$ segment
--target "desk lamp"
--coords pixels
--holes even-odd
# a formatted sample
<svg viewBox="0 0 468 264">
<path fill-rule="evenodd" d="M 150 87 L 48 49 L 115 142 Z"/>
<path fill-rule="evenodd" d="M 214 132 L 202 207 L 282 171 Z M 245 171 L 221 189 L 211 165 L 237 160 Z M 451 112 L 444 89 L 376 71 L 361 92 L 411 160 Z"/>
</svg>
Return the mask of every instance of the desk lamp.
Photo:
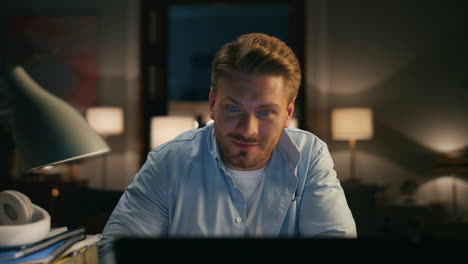
<svg viewBox="0 0 468 264">
<path fill-rule="evenodd" d="M 124 130 L 124 126 L 123 109 L 119 107 L 107 107 L 103 106 L 101 107 L 91 107 L 86 110 L 86 117 L 89 123 L 95 130 L 99 134 L 105 139 L 110 136 L 122 134 Z M 101 183 L 103 188 L 106 188 L 107 170 L 107 163 L 106 156 L 104 156 L 103 159 Z"/>
<path fill-rule="evenodd" d="M 331 119 L 331 126 L 332 138 L 335 140 L 346 140 L 349 142 L 350 156 L 350 181 L 357 181 L 355 174 L 355 163 L 356 141 L 359 140 L 367 140 L 372 138 L 373 132 L 372 111 L 370 108 L 360 107 L 348 107 L 346 108 L 336 108 L 332 110 Z"/>
<path fill-rule="evenodd" d="M 29 76 L 22 66 L 17 66 L 0 78 L 7 91 L 9 105 L 11 109 L 11 120 L 14 139 L 21 158 L 21 169 L 30 171 L 48 166 L 74 161 L 103 154 L 109 151 L 109 147 L 105 142 L 88 124 L 81 114 L 71 106 L 45 90 Z"/>
</svg>

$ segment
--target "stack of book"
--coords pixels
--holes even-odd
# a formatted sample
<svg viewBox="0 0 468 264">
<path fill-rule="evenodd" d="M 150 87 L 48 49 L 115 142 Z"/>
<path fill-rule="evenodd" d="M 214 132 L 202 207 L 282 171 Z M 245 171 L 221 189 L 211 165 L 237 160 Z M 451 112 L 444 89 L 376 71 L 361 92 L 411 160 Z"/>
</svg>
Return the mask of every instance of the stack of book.
<svg viewBox="0 0 468 264">
<path fill-rule="evenodd" d="M 47 237 L 40 241 L 30 244 L 20 245 L 16 246 L 0 247 L 0 264 L 27 263 L 49 263 L 53 264 L 78 263 L 98 263 L 97 251 L 96 244 L 101 238 L 100 234 L 94 235 L 86 235 L 84 227 L 75 227 L 73 228 L 61 227 L 51 229 Z"/>
</svg>

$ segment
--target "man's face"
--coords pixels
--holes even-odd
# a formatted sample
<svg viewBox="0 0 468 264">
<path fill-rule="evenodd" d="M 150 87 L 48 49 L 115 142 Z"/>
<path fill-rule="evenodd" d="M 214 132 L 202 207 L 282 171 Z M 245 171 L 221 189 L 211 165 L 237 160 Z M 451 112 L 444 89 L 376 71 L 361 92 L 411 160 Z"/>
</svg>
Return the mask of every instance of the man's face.
<svg viewBox="0 0 468 264">
<path fill-rule="evenodd" d="M 211 90 L 209 96 L 211 118 L 215 121 L 214 126 L 216 139 L 224 161 L 231 169 L 240 170 L 257 170 L 265 166 L 279 141 L 283 131 L 288 125 L 294 111 L 294 100 L 289 103 L 283 76 L 276 75 L 264 75 L 256 76 L 243 73 L 234 73 L 226 77 L 224 77 L 218 81 L 218 88 L 216 96 Z"/>
</svg>

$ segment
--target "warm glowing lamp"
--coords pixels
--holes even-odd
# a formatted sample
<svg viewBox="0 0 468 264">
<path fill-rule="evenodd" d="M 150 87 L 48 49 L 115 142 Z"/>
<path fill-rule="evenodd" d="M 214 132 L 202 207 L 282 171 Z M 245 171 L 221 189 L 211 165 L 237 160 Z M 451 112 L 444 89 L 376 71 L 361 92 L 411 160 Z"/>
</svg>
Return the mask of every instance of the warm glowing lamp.
<svg viewBox="0 0 468 264">
<path fill-rule="evenodd" d="M 151 119 L 151 148 L 154 148 L 174 138 L 181 133 L 198 127 L 196 123 L 195 118 L 191 117 L 181 116 L 156 116 Z"/>
<path fill-rule="evenodd" d="M 289 128 L 298 128 L 298 119 L 296 117 L 292 117 L 294 118 L 291 118 L 289 126 Z"/>
<path fill-rule="evenodd" d="M 86 116 L 89 123 L 101 136 L 106 137 L 123 133 L 124 127 L 123 109 L 119 107 L 91 107 L 86 110 Z"/>
<path fill-rule="evenodd" d="M 372 111 L 370 108 L 360 107 L 350 107 L 348 108 L 336 108 L 332 110 L 331 119 L 331 126 L 332 138 L 335 140 L 345 140 L 349 141 L 350 155 L 350 180 L 356 180 L 355 173 L 355 162 L 356 140 L 367 140 L 373 138 L 373 126 Z"/>
<path fill-rule="evenodd" d="M 446 153 L 446 154 L 437 158 L 436 172 L 438 176 L 448 176 L 452 177 L 452 203 L 453 217 L 455 221 L 459 221 L 458 208 L 458 196 L 457 185 L 458 178 L 464 177 L 468 176 L 468 158 L 465 153 Z"/>
<path fill-rule="evenodd" d="M 21 157 L 22 169 L 33 170 L 103 154 L 109 151 L 109 147 L 101 137 L 91 128 L 83 117 L 77 110 L 54 95 L 45 90 L 29 76 L 22 66 L 16 66 L 6 75 L 0 78 L 4 83 L 9 96 L 8 101 L 11 108 L 11 120 L 15 142 Z"/>
<path fill-rule="evenodd" d="M 91 107 L 86 110 L 86 117 L 89 123 L 95 130 L 98 133 L 105 138 L 110 136 L 122 134 L 124 130 L 124 124 L 123 109 L 119 107 L 97 106 L 99 107 Z M 107 166 L 106 157 L 103 157 L 102 174 L 102 187 L 105 188 L 107 184 L 106 183 L 107 175 L 106 168 Z"/>
</svg>

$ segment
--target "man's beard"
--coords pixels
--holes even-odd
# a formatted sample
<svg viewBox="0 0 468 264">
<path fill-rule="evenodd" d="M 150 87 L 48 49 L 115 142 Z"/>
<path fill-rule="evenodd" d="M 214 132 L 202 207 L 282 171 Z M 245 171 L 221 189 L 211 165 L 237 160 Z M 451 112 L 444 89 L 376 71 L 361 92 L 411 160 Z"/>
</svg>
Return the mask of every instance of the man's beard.
<svg viewBox="0 0 468 264">
<path fill-rule="evenodd" d="M 265 163 L 269 160 L 274 149 L 277 145 L 279 141 L 280 135 L 274 142 L 274 144 L 266 144 L 260 137 L 254 138 L 246 138 L 241 135 L 232 133 L 222 136 L 215 126 L 215 134 L 217 143 L 220 150 L 223 161 L 230 167 L 232 166 L 238 168 L 243 169 L 247 169 L 255 167 L 260 164 Z M 253 154 L 252 155 L 252 151 L 246 150 L 234 150 L 229 146 L 228 142 L 232 139 L 246 143 L 258 144 L 257 153 Z"/>
</svg>

